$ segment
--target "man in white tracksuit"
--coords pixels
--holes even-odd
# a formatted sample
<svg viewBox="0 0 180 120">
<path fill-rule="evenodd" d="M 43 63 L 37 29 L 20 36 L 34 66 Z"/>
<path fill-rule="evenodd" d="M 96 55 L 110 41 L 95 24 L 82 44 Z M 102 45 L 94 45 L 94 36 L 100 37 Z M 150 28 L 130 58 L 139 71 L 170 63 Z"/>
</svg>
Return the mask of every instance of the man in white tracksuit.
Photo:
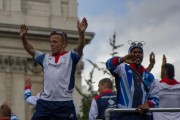
<svg viewBox="0 0 180 120">
<path fill-rule="evenodd" d="M 161 76 L 162 80 L 159 83 L 159 108 L 180 108 L 180 83 L 174 79 L 175 74 L 175 70 L 173 65 L 169 63 L 166 63 L 166 59 L 164 54 L 163 59 L 162 65 Z M 154 120 L 180 120 L 180 112 L 153 112 Z"/>
</svg>

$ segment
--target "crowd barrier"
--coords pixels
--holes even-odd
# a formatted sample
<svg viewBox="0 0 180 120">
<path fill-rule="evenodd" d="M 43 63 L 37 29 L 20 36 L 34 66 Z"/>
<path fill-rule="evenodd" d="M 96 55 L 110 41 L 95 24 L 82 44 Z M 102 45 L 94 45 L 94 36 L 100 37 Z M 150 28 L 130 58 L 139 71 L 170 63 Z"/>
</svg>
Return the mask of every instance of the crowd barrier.
<svg viewBox="0 0 180 120">
<path fill-rule="evenodd" d="M 105 112 L 105 120 L 110 120 L 110 112 L 140 112 L 135 108 L 126 109 L 114 108 L 107 108 Z M 180 112 L 180 108 L 150 108 L 149 111 L 152 112 Z"/>
</svg>

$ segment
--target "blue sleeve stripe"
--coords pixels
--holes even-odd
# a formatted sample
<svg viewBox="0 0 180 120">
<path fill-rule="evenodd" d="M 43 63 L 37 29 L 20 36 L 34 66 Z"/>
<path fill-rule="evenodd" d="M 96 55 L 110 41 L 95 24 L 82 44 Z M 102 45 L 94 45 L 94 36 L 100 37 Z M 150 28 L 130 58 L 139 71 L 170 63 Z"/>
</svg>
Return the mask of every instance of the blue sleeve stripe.
<svg viewBox="0 0 180 120">
<path fill-rule="evenodd" d="M 153 100 L 158 101 L 160 100 L 156 97 L 149 97 L 148 100 L 152 100 L 155 101 Z"/>
<path fill-rule="evenodd" d="M 38 63 L 42 66 L 43 66 L 43 61 L 45 57 L 46 54 L 45 53 L 41 55 L 35 58 L 34 57 L 34 61 Z"/>
<path fill-rule="evenodd" d="M 17 116 L 16 115 L 12 113 L 11 116 L 11 120 L 19 120 Z"/>
<path fill-rule="evenodd" d="M 70 82 L 68 88 L 68 90 L 70 90 L 74 88 L 75 82 L 75 74 L 74 76 L 76 69 L 76 64 L 74 63 L 73 62 L 72 67 L 70 79 Z"/>
<path fill-rule="evenodd" d="M 125 102 L 122 96 L 122 92 L 121 89 L 117 89 L 118 91 L 117 90 L 118 95 L 117 93 L 118 104 L 125 105 Z M 119 86 L 119 85 L 118 84 L 118 86 Z"/>
<path fill-rule="evenodd" d="M 31 92 L 28 88 L 26 91 L 25 89 L 24 98 L 25 100 L 29 97 L 31 96 Z"/>
<path fill-rule="evenodd" d="M 106 63 L 106 66 L 109 71 L 112 72 L 114 71 L 116 67 L 114 66 L 112 62 L 113 58 L 109 59 Z"/>
<path fill-rule="evenodd" d="M 119 87 L 123 89 L 122 90 L 123 94 L 122 95 L 126 102 L 127 107 L 129 105 L 129 101 L 128 96 L 126 91 L 125 86 L 122 80 L 120 80 L 120 83 L 121 87 Z M 120 77 L 120 79 L 121 79 L 121 78 Z"/>
<path fill-rule="evenodd" d="M 17 120 L 19 119 L 15 116 L 11 116 L 11 120 Z"/>
<path fill-rule="evenodd" d="M 72 66 L 70 80 L 69 84 L 68 89 L 69 90 L 73 89 L 75 84 L 75 76 L 76 66 L 79 61 L 81 57 L 82 56 L 79 56 L 77 52 L 73 50 L 72 50 L 70 54 L 71 56 L 71 58 L 73 62 L 72 61 Z"/>
<path fill-rule="evenodd" d="M 152 82 L 155 78 L 154 78 L 153 74 L 152 74 L 148 72 L 147 71 L 145 75 L 148 74 L 149 78 L 150 81 L 148 82 Z"/>
<path fill-rule="evenodd" d="M 73 62 L 77 64 L 79 61 L 81 57 L 82 56 L 79 56 L 77 52 L 73 50 L 71 52 L 71 57 Z"/>
<path fill-rule="evenodd" d="M 127 72 L 130 70 L 128 65 L 125 64 L 125 69 L 127 76 L 126 74 L 127 77 L 127 79 L 128 83 L 130 89 L 132 85 L 132 80 L 133 76 L 132 73 Z"/>
<path fill-rule="evenodd" d="M 30 89 L 26 89 L 25 92 L 25 94 L 30 93 L 31 93 L 31 90 Z"/>
<path fill-rule="evenodd" d="M 159 99 L 155 97 L 152 97 L 147 100 L 149 100 L 153 103 L 153 107 L 157 108 L 159 105 Z"/>
</svg>

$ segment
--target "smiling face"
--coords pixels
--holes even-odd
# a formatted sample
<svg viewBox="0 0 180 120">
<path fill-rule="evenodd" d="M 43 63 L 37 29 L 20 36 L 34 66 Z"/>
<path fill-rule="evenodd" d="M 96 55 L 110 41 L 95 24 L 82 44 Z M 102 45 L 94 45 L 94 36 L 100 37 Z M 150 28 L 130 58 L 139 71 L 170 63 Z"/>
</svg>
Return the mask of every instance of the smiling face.
<svg viewBox="0 0 180 120">
<path fill-rule="evenodd" d="M 55 35 L 51 35 L 50 38 L 50 45 L 52 53 L 53 54 L 55 55 L 59 53 L 59 52 L 63 52 L 64 51 L 66 46 L 66 42 L 64 41 L 62 36 L 61 35 L 53 34 Z"/>
<path fill-rule="evenodd" d="M 143 51 L 139 48 L 135 48 L 130 52 L 134 55 L 133 60 L 135 65 L 140 65 L 142 63 L 143 59 Z"/>
</svg>

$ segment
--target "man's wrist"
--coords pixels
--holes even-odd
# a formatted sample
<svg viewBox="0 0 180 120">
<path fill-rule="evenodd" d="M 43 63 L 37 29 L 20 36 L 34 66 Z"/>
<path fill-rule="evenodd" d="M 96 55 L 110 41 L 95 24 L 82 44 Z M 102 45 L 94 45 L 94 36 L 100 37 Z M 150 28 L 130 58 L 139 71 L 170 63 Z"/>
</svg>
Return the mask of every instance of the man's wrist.
<svg viewBox="0 0 180 120">
<path fill-rule="evenodd" d="M 146 102 L 149 106 L 149 108 L 153 108 L 153 103 L 150 101 L 146 101 Z"/>
<path fill-rule="evenodd" d="M 149 64 L 150 67 L 154 67 L 154 64 Z"/>
<path fill-rule="evenodd" d="M 21 39 L 23 42 L 27 42 L 25 41 L 27 40 L 26 37 L 22 37 Z"/>
<path fill-rule="evenodd" d="M 25 90 L 30 89 L 31 89 L 32 86 L 30 85 L 26 85 L 24 88 Z"/>
</svg>

